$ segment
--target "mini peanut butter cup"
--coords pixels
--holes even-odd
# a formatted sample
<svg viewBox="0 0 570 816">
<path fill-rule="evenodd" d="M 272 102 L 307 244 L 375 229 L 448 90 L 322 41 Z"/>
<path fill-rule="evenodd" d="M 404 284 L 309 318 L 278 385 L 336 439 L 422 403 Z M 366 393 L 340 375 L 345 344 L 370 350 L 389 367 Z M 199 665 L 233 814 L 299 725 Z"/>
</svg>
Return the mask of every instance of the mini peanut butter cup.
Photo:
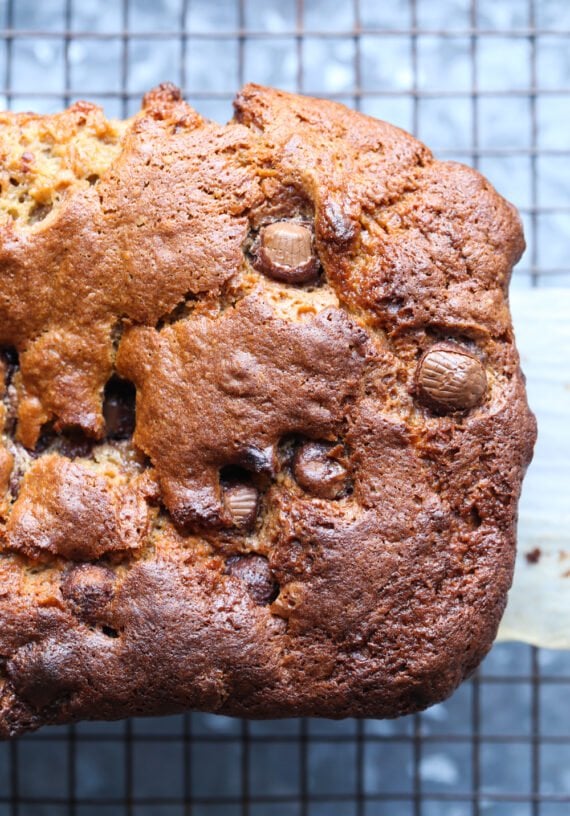
<svg viewBox="0 0 570 816">
<path fill-rule="evenodd" d="M 337 498 L 346 486 L 346 469 L 333 455 L 334 446 L 330 444 L 317 442 L 307 442 L 296 451 L 293 461 L 293 473 L 298 484 L 306 491 L 320 498 L 333 499 Z"/>
<path fill-rule="evenodd" d="M 427 351 L 420 360 L 416 374 L 416 390 L 421 400 L 429 406 L 437 410 L 450 411 L 466 410 L 474 407 L 482 401 L 487 385 L 485 370 L 479 359 L 463 349 L 446 347 L 436 347 Z"/>
<path fill-rule="evenodd" d="M 287 221 L 281 221 L 270 224 L 260 230 L 259 245 L 254 263 L 257 269 L 273 279 L 288 283 L 298 284 L 310 282 L 316 278 L 319 268 L 319 262 L 313 248 L 313 237 L 309 227 L 301 224 Z"/>
<path fill-rule="evenodd" d="M 228 487 L 225 491 L 224 497 L 225 505 L 232 519 L 234 526 L 244 529 L 248 529 L 254 524 L 258 508 L 258 491 L 254 486 L 247 484 L 236 484 Z"/>
</svg>

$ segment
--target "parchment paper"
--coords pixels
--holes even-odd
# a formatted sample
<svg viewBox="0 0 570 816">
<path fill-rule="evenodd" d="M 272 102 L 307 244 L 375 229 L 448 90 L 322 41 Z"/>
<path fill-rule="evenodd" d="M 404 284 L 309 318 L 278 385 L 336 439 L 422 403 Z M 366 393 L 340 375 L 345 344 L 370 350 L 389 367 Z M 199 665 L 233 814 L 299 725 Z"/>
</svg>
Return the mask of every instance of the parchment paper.
<svg viewBox="0 0 570 816">
<path fill-rule="evenodd" d="M 533 461 L 527 474 L 520 506 L 518 534 L 518 551 L 514 582 L 499 633 L 499 640 L 518 640 L 549 648 L 570 648 L 570 289 L 540 288 L 511 291 L 511 306 L 523 369 L 527 377 L 529 402 L 538 419 L 538 440 Z"/>
</svg>

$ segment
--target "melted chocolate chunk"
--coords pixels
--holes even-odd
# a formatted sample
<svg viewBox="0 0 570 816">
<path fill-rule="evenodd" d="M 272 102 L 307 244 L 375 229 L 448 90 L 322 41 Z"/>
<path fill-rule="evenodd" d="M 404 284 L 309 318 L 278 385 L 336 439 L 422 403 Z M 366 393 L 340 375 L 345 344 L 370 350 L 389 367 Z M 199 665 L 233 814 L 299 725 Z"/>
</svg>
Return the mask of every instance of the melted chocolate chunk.
<svg viewBox="0 0 570 816">
<path fill-rule="evenodd" d="M 277 596 L 279 588 L 269 566 L 267 559 L 263 556 L 255 554 L 231 556 L 227 561 L 227 573 L 241 580 L 245 584 L 249 594 L 258 605 L 270 604 Z"/>
<path fill-rule="evenodd" d="M 136 392 L 134 386 L 128 381 L 115 376 L 106 384 L 103 410 L 106 427 L 106 435 L 111 439 L 126 439 L 131 437 L 134 431 L 135 423 L 135 412 Z"/>
<path fill-rule="evenodd" d="M 64 598 L 70 605 L 75 615 L 88 622 L 93 623 L 99 620 L 102 612 L 113 597 L 115 577 L 113 572 L 104 566 L 92 564 L 81 564 L 66 571 L 61 586 L 61 592 Z"/>
<path fill-rule="evenodd" d="M 35 459 L 49 450 L 56 452 L 63 456 L 70 459 L 87 458 L 91 455 L 95 441 L 86 436 L 80 428 L 68 428 L 58 434 L 54 429 L 52 423 L 44 427 L 32 454 Z"/>
<path fill-rule="evenodd" d="M 18 353 L 14 347 L 0 347 L 0 361 L 2 361 L 8 369 L 10 375 L 14 370 L 18 365 Z"/>
</svg>

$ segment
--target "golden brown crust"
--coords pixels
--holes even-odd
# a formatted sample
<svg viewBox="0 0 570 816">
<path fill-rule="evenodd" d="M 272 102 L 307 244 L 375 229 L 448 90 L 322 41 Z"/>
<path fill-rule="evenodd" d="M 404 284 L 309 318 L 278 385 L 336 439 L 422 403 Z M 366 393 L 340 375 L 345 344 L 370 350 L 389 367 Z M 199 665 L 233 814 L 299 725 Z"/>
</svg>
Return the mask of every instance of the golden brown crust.
<svg viewBox="0 0 570 816">
<path fill-rule="evenodd" d="M 403 131 L 334 104 L 249 85 L 237 96 L 235 120 L 224 127 L 205 121 L 182 101 L 176 88 L 164 85 L 145 96 L 143 110 L 127 123 L 107 123 L 98 109 L 83 103 L 53 117 L 3 114 L 0 120 L 1 173 L 0 312 L 0 546 L 0 653 L 3 657 L 0 730 L 5 736 L 54 722 L 198 709 L 251 716 L 397 716 L 442 699 L 478 664 L 494 638 L 512 576 L 517 499 L 535 436 L 512 332 L 506 294 L 510 272 L 524 246 L 518 215 L 474 169 L 435 161 L 425 147 Z M 448 401 L 438 409 L 418 395 L 418 363 L 436 348 L 453 348 L 478 367 L 477 399 Z M 311 230 L 311 279 L 274 279 L 256 260 L 264 227 L 286 220 Z M 129 390 L 111 392 L 118 375 L 132 383 L 137 396 L 134 435 Z"/>
<path fill-rule="evenodd" d="M 159 330 L 138 327 L 128 331 L 122 341 L 117 360 L 118 373 L 134 382 L 137 389 L 137 422 L 134 443 L 148 455 L 158 471 L 164 503 L 177 524 L 201 523 L 218 525 L 224 521 L 219 491 L 219 469 L 230 464 L 272 473 L 276 466 L 276 448 L 281 438 L 292 433 L 330 437 L 339 432 L 348 400 L 354 398 L 365 361 L 366 334 L 340 310 L 326 310 L 298 324 L 278 319 L 260 296 L 251 294 L 217 317 L 199 317 L 179 322 Z"/>
<path fill-rule="evenodd" d="M 126 483 L 115 485 L 109 476 L 99 475 L 96 469 L 80 461 L 72 461 L 56 453 L 40 457 L 27 471 L 5 528 L 5 548 L 39 559 L 42 555 L 61 556 L 67 559 L 84 561 L 95 560 L 108 553 L 140 548 L 148 535 L 150 522 L 146 493 L 140 483 L 145 477 L 137 477 Z"/>
</svg>

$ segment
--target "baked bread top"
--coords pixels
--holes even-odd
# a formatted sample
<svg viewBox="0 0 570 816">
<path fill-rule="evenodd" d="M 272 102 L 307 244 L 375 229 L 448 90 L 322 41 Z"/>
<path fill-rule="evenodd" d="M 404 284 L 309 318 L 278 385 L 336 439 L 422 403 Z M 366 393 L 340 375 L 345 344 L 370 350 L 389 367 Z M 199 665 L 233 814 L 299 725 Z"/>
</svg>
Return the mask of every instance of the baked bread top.
<svg viewBox="0 0 570 816">
<path fill-rule="evenodd" d="M 535 438 L 506 301 L 510 272 L 525 246 L 517 213 L 476 171 L 456 163 L 436 161 L 426 147 L 400 129 L 331 103 L 248 84 L 236 98 L 234 120 L 223 127 L 200 117 L 169 84 L 147 94 L 141 112 L 126 122 L 107 121 L 98 107 L 82 102 L 55 116 L 4 113 L 0 117 L 0 393 L 0 571 L 1 732 L 7 736 L 47 723 L 197 709 L 249 716 L 393 716 L 417 710 L 446 697 L 477 665 L 492 643 L 513 574 L 517 499 Z"/>
</svg>

